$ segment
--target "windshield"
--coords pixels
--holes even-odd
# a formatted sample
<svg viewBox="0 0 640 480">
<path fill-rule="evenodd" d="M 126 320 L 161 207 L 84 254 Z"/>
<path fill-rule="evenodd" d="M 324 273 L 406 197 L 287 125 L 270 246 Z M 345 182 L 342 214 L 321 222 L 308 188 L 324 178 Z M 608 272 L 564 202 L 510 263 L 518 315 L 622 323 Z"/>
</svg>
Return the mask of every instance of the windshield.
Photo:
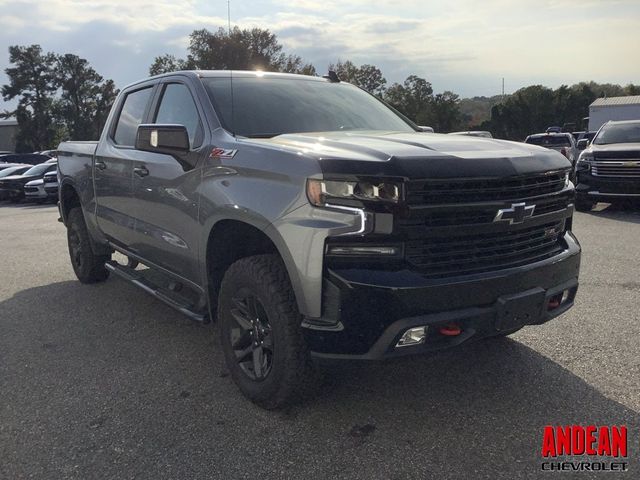
<svg viewBox="0 0 640 480">
<path fill-rule="evenodd" d="M 32 167 L 23 174 L 25 175 L 38 175 L 42 174 L 52 167 L 52 164 L 40 164 Z"/>
<path fill-rule="evenodd" d="M 202 78 L 205 88 L 225 128 L 235 134 L 248 137 L 268 137 L 289 133 L 361 130 L 374 130 L 411 132 L 415 131 L 407 122 L 380 101 L 357 87 L 343 83 L 334 83 L 301 78 L 235 77 L 231 79 L 226 77 Z"/>
<path fill-rule="evenodd" d="M 543 136 L 541 137 L 529 137 L 526 141 L 526 143 L 547 147 L 559 147 L 570 146 L 571 144 L 567 136 Z"/>
<path fill-rule="evenodd" d="M 635 123 L 614 123 L 605 125 L 598 133 L 593 143 L 600 145 L 606 144 L 625 143 L 640 143 L 640 122 Z"/>
<path fill-rule="evenodd" d="M 10 167 L 0 171 L 0 178 L 20 174 L 26 170 L 26 167 Z"/>
</svg>

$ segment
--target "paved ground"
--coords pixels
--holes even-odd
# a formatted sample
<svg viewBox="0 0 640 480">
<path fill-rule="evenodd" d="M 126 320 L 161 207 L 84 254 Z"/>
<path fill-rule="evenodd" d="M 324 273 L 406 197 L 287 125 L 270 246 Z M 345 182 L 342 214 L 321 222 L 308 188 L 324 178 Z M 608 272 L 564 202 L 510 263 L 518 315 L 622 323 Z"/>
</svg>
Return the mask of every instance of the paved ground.
<svg viewBox="0 0 640 480">
<path fill-rule="evenodd" d="M 299 478 L 416 479 L 439 478 L 546 478 L 539 469 L 542 426 L 549 424 L 627 424 L 629 432 L 631 470 L 624 478 L 640 478 L 640 286 L 639 267 L 640 213 L 612 209 L 576 216 L 575 230 L 585 248 L 578 305 L 567 315 L 544 326 L 528 328 L 509 339 L 484 342 L 435 357 L 409 359 L 365 367 L 347 367 L 334 370 L 322 396 L 282 414 L 265 412 L 243 399 L 228 376 L 212 330 L 193 323 L 116 277 L 96 287 L 81 285 L 75 279 L 67 258 L 65 234 L 53 206 L 3 206 L 0 214 L 0 478 L 77 479 Z"/>
</svg>

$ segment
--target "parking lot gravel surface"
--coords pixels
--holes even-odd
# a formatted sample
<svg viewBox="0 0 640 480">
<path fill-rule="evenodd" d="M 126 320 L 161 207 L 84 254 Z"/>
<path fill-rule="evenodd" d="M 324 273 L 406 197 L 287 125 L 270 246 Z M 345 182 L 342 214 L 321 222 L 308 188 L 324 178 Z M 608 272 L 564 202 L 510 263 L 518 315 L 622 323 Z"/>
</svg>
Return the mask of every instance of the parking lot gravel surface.
<svg viewBox="0 0 640 480">
<path fill-rule="evenodd" d="M 542 326 L 526 328 L 506 339 L 484 341 L 436 355 L 361 365 L 343 365 L 328 369 L 326 383 L 318 397 L 284 412 L 265 412 L 241 396 L 227 373 L 214 328 L 197 324 L 113 275 L 104 284 L 82 285 L 75 278 L 68 257 L 65 232 L 54 206 L 0 204 L 0 479 L 77 479 L 290 479 L 567 478 L 640 478 L 640 212 L 600 205 L 598 211 L 575 215 L 574 230 L 584 249 L 577 304 L 569 313 Z M 544 425 L 626 425 L 629 430 L 629 471 L 625 474 L 581 472 L 542 473 L 542 431 Z"/>
</svg>

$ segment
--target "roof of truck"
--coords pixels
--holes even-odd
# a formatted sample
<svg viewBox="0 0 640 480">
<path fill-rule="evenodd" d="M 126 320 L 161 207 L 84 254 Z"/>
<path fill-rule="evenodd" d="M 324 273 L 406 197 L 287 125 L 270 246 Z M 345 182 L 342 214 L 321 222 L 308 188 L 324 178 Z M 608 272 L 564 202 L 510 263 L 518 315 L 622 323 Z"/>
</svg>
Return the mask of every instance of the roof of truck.
<svg viewBox="0 0 640 480">
<path fill-rule="evenodd" d="M 607 97 L 599 98 L 592 102 L 590 106 L 602 106 L 625 105 L 640 105 L 640 95 L 632 95 L 634 96 L 629 96 Z"/>
<path fill-rule="evenodd" d="M 159 78 L 167 76 L 176 75 L 196 76 L 204 78 L 211 77 L 236 77 L 240 78 L 263 77 L 298 78 L 304 78 L 309 80 L 324 81 L 330 81 L 326 78 L 321 76 L 315 76 L 277 72 L 269 72 L 258 70 L 249 71 L 245 70 L 184 70 L 180 71 L 170 72 L 150 77 L 153 78 Z M 145 79 L 140 81 L 145 81 L 149 79 Z"/>
</svg>

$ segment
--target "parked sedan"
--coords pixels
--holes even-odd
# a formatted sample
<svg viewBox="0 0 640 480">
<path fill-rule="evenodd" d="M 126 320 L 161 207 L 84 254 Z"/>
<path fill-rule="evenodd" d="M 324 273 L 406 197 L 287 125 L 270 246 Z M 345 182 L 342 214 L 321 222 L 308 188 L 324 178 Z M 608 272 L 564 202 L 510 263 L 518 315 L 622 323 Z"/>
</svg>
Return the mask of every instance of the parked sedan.
<svg viewBox="0 0 640 480">
<path fill-rule="evenodd" d="M 37 165 L 43 163 L 52 158 L 50 155 L 46 155 L 33 153 L 29 153 L 25 154 L 11 154 L 3 155 L 0 159 L 1 161 L 11 163 L 11 162 L 24 164 Z"/>
<path fill-rule="evenodd" d="M 28 169 L 32 167 L 31 165 L 11 164 L 0 164 L 0 178 L 1 178 L 13 175 L 20 175 L 27 171 Z"/>
<path fill-rule="evenodd" d="M 53 163 L 43 163 L 32 167 L 27 170 L 21 175 L 11 175 L 0 179 L 0 199 L 8 199 L 13 202 L 17 202 L 24 198 L 25 196 L 24 188 L 27 183 L 33 180 L 42 179 L 45 173 L 57 170 L 57 164 Z"/>
<path fill-rule="evenodd" d="M 31 182 L 26 183 L 24 189 L 25 199 L 41 203 L 47 201 L 57 200 L 58 196 L 58 188 L 57 171 L 53 171 L 45 174 L 43 178 L 30 181 Z"/>
</svg>

